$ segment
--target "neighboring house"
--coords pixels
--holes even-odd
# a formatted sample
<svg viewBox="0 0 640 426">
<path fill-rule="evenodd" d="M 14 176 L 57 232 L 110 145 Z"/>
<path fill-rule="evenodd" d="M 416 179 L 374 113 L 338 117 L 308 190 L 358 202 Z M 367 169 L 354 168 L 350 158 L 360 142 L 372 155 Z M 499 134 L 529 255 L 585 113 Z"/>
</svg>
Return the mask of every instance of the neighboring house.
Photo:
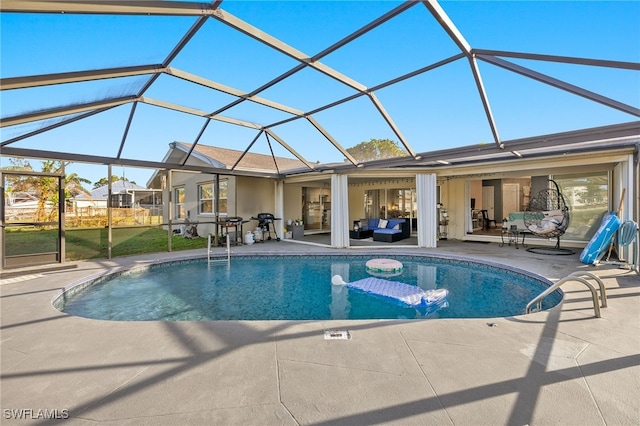
<svg viewBox="0 0 640 426">
<path fill-rule="evenodd" d="M 149 189 L 128 181 L 123 180 L 119 180 L 111 183 L 111 206 L 115 208 L 141 208 L 149 210 L 150 216 L 158 216 L 162 208 L 162 190 Z M 67 214 L 75 214 L 84 216 L 105 215 L 108 206 L 109 194 L 109 186 L 105 185 L 94 189 L 88 194 L 79 194 L 69 201 L 71 206 Z"/>
<path fill-rule="evenodd" d="M 239 216 L 247 220 L 261 212 L 273 213 L 277 217 L 276 228 L 280 236 L 290 219 L 303 221 L 305 233 L 330 232 L 332 247 L 349 247 L 348 231 L 358 219 L 401 217 L 409 219 L 419 247 L 435 247 L 438 238 L 479 241 L 499 241 L 501 237 L 483 231 L 481 211 L 486 210 L 492 226 L 500 226 L 509 213 L 522 211 L 537 193 L 549 187 L 549 178 L 558 182 L 571 206 L 571 224 L 563 238 L 563 245 L 583 247 L 594 233 L 604 212 L 617 209 L 624 190 L 622 218 L 637 220 L 637 165 L 639 137 L 635 135 L 620 137 L 629 130 L 624 125 L 543 136 L 524 141 L 514 141 L 520 152 L 503 152 L 484 154 L 480 146 L 477 155 L 468 147 L 427 154 L 417 160 L 382 160 L 378 164 L 359 168 L 348 164 L 320 165 L 317 170 L 309 170 L 304 163 L 294 160 L 247 152 L 237 166 L 233 167 L 244 152 L 198 144 L 185 164 L 227 170 L 229 175 L 172 171 L 168 180 L 165 171 L 156 171 L 148 186 L 172 191 L 171 214 L 165 209 L 165 220 L 180 224 L 186 219 L 199 222 L 200 236 L 213 231 L 216 216 Z M 183 162 L 190 148 L 190 144 L 172 143 L 163 161 L 176 164 Z M 232 174 L 239 171 L 273 171 L 274 178 Z M 218 210 L 215 209 L 215 180 L 219 182 Z M 536 243 L 553 245 L 553 240 L 535 239 Z M 450 164 L 428 158 L 452 158 Z M 243 232 L 256 226 L 258 222 L 248 222 Z M 440 229 L 443 221 L 447 229 Z M 444 221 L 440 215 L 447 214 Z"/>
<path fill-rule="evenodd" d="M 30 193 L 26 192 L 20 192 L 14 193 L 7 191 L 5 194 L 5 217 L 7 221 L 18 221 L 35 220 L 36 211 L 38 210 L 39 200 L 37 197 Z M 45 210 L 48 212 L 52 211 L 56 206 L 50 201 L 45 201 Z"/>
</svg>

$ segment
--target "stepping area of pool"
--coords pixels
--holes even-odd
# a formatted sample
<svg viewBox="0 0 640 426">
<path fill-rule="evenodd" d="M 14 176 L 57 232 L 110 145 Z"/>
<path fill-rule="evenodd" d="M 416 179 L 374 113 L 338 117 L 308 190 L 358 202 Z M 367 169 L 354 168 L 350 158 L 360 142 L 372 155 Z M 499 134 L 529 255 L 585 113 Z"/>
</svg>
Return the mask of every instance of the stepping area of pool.
<svg viewBox="0 0 640 426">
<path fill-rule="evenodd" d="M 0 279 L 0 333 L 1 366 L 0 401 L 2 424 L 44 424 L 46 416 L 70 417 L 74 424 L 129 424 L 310 425 L 418 424 L 451 425 L 543 425 L 547 424 L 614 425 L 638 425 L 640 421 L 640 275 L 611 265 L 595 267 L 581 264 L 577 256 L 548 256 L 491 244 L 475 244 L 451 240 L 439 242 L 438 249 L 393 248 L 393 253 L 377 248 L 376 256 L 407 254 L 449 254 L 505 264 L 530 271 L 556 281 L 577 270 L 595 272 L 607 286 L 608 307 L 602 309 L 602 318 L 595 318 L 591 295 L 585 286 L 574 281 L 563 286 L 565 301 L 549 311 L 508 318 L 439 320 L 140 322 L 117 322 L 86 319 L 64 315 L 51 306 L 51 299 L 63 287 L 80 279 L 114 270 L 160 260 L 206 255 L 203 251 L 179 252 L 76 263 L 77 268 L 29 274 L 27 279 Z M 336 254 L 342 251 L 284 241 L 234 247 L 233 253 L 281 253 Z M 351 339 L 324 339 L 326 330 L 348 330 Z"/>
</svg>

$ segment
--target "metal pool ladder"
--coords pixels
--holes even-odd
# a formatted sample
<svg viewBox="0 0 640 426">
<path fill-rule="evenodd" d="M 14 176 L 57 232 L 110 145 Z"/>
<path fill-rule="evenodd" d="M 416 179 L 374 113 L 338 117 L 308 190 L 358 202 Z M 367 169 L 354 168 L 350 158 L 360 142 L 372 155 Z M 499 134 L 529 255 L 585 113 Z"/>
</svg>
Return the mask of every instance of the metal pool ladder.
<svg viewBox="0 0 640 426">
<path fill-rule="evenodd" d="M 600 306 L 598 302 L 597 290 L 588 280 L 589 278 L 597 282 L 600 290 L 601 307 L 607 308 L 606 289 L 603 282 L 599 277 L 592 273 L 584 271 L 577 271 L 561 279 L 541 293 L 527 304 L 526 309 L 527 314 L 531 313 L 534 306 L 534 304 L 539 312 L 541 309 L 541 303 L 544 298 L 568 281 L 577 281 L 586 285 L 591 292 L 594 306 L 595 317 L 600 318 Z"/>
<path fill-rule="evenodd" d="M 210 234 L 208 235 L 207 254 L 207 260 L 209 264 L 212 260 L 211 261 L 212 246 L 212 235 Z M 226 237 L 226 245 L 227 259 L 227 263 L 231 262 L 230 261 L 230 241 L 229 234 L 227 234 Z"/>
</svg>

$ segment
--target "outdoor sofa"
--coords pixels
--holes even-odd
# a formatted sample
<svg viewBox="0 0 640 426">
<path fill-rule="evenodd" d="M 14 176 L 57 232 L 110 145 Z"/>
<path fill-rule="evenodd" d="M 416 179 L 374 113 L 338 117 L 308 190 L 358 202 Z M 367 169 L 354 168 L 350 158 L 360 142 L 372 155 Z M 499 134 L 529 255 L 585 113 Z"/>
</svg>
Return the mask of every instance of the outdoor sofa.
<svg viewBox="0 0 640 426">
<path fill-rule="evenodd" d="M 381 242 L 394 242 L 410 237 L 410 224 L 407 219 L 397 218 L 392 218 L 390 219 L 365 219 L 361 220 L 361 224 L 363 224 L 365 230 L 373 230 L 373 240 Z"/>
</svg>

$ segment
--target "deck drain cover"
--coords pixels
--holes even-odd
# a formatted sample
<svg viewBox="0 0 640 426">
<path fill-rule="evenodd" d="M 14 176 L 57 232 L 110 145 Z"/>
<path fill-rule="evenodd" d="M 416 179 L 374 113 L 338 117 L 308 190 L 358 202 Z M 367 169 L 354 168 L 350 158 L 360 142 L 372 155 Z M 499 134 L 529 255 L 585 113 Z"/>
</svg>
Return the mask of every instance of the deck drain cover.
<svg viewBox="0 0 640 426">
<path fill-rule="evenodd" d="M 326 330 L 324 334 L 324 339 L 327 340 L 347 340 L 351 338 L 349 331 L 345 330 Z"/>
</svg>

